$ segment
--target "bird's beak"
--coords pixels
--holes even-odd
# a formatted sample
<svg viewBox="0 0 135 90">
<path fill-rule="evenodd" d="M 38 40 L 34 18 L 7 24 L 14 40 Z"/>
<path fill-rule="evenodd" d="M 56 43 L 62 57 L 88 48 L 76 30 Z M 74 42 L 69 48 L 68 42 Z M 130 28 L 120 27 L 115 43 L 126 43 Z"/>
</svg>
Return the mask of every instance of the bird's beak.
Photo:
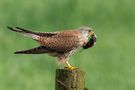
<svg viewBox="0 0 135 90">
<path fill-rule="evenodd" d="M 96 34 L 92 31 L 88 33 L 90 34 L 89 35 L 93 37 L 97 38 Z"/>
<path fill-rule="evenodd" d="M 89 34 L 90 36 L 95 35 L 93 31 L 90 31 Z"/>
</svg>

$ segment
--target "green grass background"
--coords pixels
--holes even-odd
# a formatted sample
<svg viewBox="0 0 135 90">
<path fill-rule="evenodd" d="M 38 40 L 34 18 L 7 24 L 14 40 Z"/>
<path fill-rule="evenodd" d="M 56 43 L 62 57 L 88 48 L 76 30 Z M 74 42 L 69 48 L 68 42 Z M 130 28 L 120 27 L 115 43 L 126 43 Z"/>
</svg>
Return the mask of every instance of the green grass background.
<svg viewBox="0 0 135 90">
<path fill-rule="evenodd" d="M 85 76 L 86 82 L 86 87 L 92 90 L 135 90 L 135 4 L 135 0 L 0 0 L 0 90 L 54 90 L 55 70 L 57 67 L 55 59 L 47 55 L 14 55 L 13 52 L 18 50 L 25 49 L 37 46 L 38 44 L 30 39 L 22 36 L 16 33 L 9 31 L 5 26 L 17 26 L 32 29 L 36 31 L 55 31 L 59 30 L 77 28 L 83 26 L 91 26 L 94 30 L 98 37 L 96 45 L 92 48 L 84 51 L 80 53 L 76 53 L 70 60 L 71 64 L 80 68 L 86 72 Z"/>
</svg>

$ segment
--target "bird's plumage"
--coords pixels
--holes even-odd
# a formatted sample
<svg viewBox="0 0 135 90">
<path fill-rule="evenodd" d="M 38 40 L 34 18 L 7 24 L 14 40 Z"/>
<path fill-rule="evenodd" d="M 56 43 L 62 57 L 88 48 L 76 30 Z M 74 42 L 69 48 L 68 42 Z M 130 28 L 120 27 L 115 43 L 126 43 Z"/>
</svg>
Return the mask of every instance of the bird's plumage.
<svg viewBox="0 0 135 90">
<path fill-rule="evenodd" d="M 10 30 L 23 34 L 25 36 L 32 38 L 36 40 L 39 38 L 37 37 L 49 37 L 54 35 L 58 33 L 56 32 L 34 32 L 30 30 L 25 29 L 18 27 L 8 27 L 10 26 L 6 27 Z"/>
<path fill-rule="evenodd" d="M 73 49 L 73 48 L 77 48 L 79 45 L 79 39 L 78 34 L 81 34 L 76 31 L 63 31 L 65 32 L 60 32 L 55 35 L 54 35 L 50 37 L 39 37 L 38 42 L 42 45 L 44 45 L 53 49 L 59 52 L 67 52 Z"/>
<path fill-rule="evenodd" d="M 91 41 L 88 41 L 90 36 L 91 28 L 87 27 L 83 27 L 79 29 L 71 30 L 67 30 L 56 32 L 35 32 L 25 29 L 17 27 L 13 28 L 12 27 L 8 27 L 10 30 L 23 34 L 23 35 L 31 38 L 35 40 L 39 43 L 40 43 L 40 46 L 38 47 L 26 50 L 18 51 L 14 53 L 17 54 L 38 54 L 47 53 L 52 56 L 56 57 L 60 60 L 58 61 L 67 60 L 77 49 L 82 47 L 82 48 L 86 49 L 92 46 L 95 41 L 94 42 L 95 37 L 94 36 L 89 40 Z"/>
<path fill-rule="evenodd" d="M 50 53 L 55 51 L 50 48 L 43 46 L 38 46 L 40 47 L 36 47 L 31 49 L 19 51 L 15 52 L 15 54 L 37 54 Z"/>
</svg>

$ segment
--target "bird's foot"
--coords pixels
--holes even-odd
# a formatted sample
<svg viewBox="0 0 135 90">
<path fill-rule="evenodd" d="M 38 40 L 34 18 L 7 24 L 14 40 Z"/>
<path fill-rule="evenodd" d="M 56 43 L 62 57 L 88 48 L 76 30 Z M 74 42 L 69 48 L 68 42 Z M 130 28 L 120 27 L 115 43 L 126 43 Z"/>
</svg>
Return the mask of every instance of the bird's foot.
<svg viewBox="0 0 135 90">
<path fill-rule="evenodd" d="M 69 66 L 63 68 L 67 70 L 72 70 L 77 69 L 77 67 Z"/>
</svg>

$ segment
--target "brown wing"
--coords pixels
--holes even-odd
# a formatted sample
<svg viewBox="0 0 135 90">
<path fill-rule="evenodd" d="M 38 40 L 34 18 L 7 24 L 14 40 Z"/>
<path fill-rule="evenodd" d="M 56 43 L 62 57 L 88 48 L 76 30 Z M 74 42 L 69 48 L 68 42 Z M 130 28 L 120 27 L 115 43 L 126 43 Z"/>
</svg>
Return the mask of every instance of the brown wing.
<svg viewBox="0 0 135 90">
<path fill-rule="evenodd" d="M 65 31 L 57 33 L 57 34 L 50 37 L 41 37 L 39 38 L 39 42 L 46 47 L 48 47 L 55 51 L 60 52 L 67 52 L 73 49 L 78 47 L 79 45 L 79 40 L 78 35 L 79 35 L 81 34 L 77 31 L 76 31 L 68 30 L 70 31 Z"/>
</svg>

